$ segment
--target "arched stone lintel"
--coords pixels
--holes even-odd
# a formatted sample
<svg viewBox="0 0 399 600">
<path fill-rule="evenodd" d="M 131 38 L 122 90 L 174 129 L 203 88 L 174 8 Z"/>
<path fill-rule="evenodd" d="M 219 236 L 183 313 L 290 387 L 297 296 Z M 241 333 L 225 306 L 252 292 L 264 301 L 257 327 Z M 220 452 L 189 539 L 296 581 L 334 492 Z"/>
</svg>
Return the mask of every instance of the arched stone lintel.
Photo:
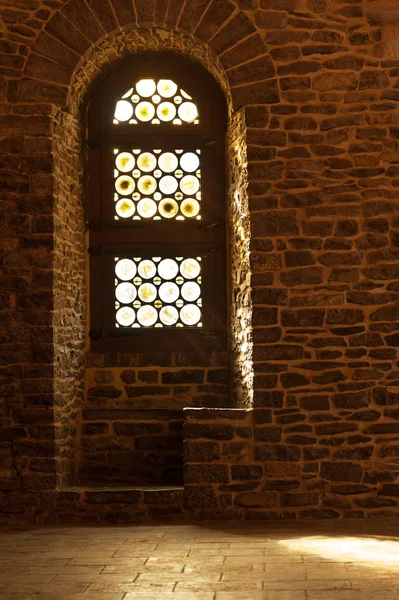
<svg viewBox="0 0 399 600">
<path fill-rule="evenodd" d="M 187 0 L 178 12 L 172 10 L 171 2 L 159 21 L 149 22 L 148 10 L 144 10 L 139 1 L 126 17 L 121 5 L 114 6 L 114 13 L 104 10 L 108 4 L 101 7 L 93 1 L 86 3 L 82 0 L 71 0 L 53 15 L 32 46 L 24 68 L 25 84 L 20 86 L 20 101 L 53 102 L 61 108 L 72 107 L 72 99 L 76 94 L 75 85 L 82 70 L 91 71 L 86 86 L 98 73 L 100 68 L 122 56 L 145 49 L 169 49 L 191 57 L 207 67 L 223 88 L 231 110 L 233 100 L 236 109 L 243 107 L 242 97 L 248 98 L 248 103 L 259 101 L 252 82 L 270 78 L 267 48 L 250 17 L 228 0 L 199 3 L 195 0 Z M 250 67 L 237 70 L 237 66 L 257 58 L 261 59 L 254 73 L 253 62 Z M 73 88 L 65 103 L 65 89 L 71 80 Z M 28 80 L 38 81 L 38 89 L 31 91 Z M 79 5 L 82 4 L 87 19 L 79 19 Z M 237 85 L 241 88 L 230 93 L 230 87 Z M 223 70 L 234 69 L 226 78 Z M 154 18 L 161 16 L 154 6 Z M 252 86 L 248 90 L 244 87 L 248 84 Z"/>
<path fill-rule="evenodd" d="M 225 95 L 230 116 L 233 110 L 233 101 L 229 82 L 226 73 L 217 56 L 208 45 L 202 43 L 193 36 L 170 30 L 163 27 L 137 27 L 133 26 L 112 32 L 96 44 L 92 45 L 79 62 L 72 75 L 66 105 L 67 111 L 77 117 L 87 91 L 90 86 L 103 70 L 122 57 L 142 51 L 160 51 L 171 50 L 198 62 L 210 72 L 219 84 Z"/>
</svg>

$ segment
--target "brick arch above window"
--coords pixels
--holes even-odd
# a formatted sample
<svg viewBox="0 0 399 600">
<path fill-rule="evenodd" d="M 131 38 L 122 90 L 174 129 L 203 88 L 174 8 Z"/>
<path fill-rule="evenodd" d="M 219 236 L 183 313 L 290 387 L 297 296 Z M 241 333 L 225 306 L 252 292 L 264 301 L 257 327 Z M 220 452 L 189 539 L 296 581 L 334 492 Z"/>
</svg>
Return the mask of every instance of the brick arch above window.
<svg viewBox="0 0 399 600">
<path fill-rule="evenodd" d="M 210 2 L 186 1 L 184 5 L 177 0 L 153 3 L 136 0 L 136 4 L 117 2 L 111 6 L 111 0 L 70 0 L 58 11 L 53 13 L 29 49 L 29 53 L 22 68 L 25 78 L 19 86 L 18 100 L 25 101 L 49 101 L 62 107 L 66 104 L 68 86 L 77 71 L 99 50 L 109 56 L 111 44 L 115 46 L 113 61 L 119 56 L 123 47 L 126 54 L 134 52 L 140 47 L 152 50 L 161 48 L 174 50 L 186 55 L 191 53 L 196 60 L 207 66 L 214 63 L 217 56 L 219 70 L 224 70 L 231 87 L 235 108 L 251 103 L 257 103 L 265 95 L 272 103 L 279 100 L 276 71 L 261 32 L 253 23 L 253 13 L 246 13 L 227 0 L 215 0 Z M 188 33 L 195 36 L 194 43 L 181 45 L 181 38 L 189 39 Z M 41 81 L 38 86 L 33 81 Z"/>
</svg>

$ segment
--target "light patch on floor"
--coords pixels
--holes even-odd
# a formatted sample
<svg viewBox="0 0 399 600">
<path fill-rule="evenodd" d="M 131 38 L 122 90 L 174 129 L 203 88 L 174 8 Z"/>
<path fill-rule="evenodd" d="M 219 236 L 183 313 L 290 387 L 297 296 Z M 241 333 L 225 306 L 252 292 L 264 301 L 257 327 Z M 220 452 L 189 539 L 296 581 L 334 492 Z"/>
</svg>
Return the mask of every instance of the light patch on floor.
<svg viewBox="0 0 399 600">
<path fill-rule="evenodd" d="M 301 554 L 305 553 L 326 558 L 331 561 L 348 562 L 370 567 L 388 569 L 392 568 L 399 569 L 399 540 L 383 539 L 379 539 L 371 537 L 340 537 L 316 536 L 314 537 L 303 537 L 279 541 L 279 543 L 290 551 Z"/>
</svg>

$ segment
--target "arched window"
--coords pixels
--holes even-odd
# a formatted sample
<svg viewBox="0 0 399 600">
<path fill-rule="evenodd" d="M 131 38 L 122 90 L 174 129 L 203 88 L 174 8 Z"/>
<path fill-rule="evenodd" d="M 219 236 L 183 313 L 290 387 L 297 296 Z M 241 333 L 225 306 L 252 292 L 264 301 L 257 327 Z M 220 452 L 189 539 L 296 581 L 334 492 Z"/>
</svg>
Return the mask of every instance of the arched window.
<svg viewBox="0 0 399 600">
<path fill-rule="evenodd" d="M 127 59 L 98 82 L 92 91 L 88 108 L 89 173 L 88 183 L 91 316 L 90 321 L 91 350 L 95 351 L 180 350 L 193 348 L 203 350 L 223 349 L 226 345 L 227 328 L 226 259 L 225 147 L 226 113 L 224 97 L 216 82 L 201 66 L 173 53 L 144 53 Z"/>
</svg>

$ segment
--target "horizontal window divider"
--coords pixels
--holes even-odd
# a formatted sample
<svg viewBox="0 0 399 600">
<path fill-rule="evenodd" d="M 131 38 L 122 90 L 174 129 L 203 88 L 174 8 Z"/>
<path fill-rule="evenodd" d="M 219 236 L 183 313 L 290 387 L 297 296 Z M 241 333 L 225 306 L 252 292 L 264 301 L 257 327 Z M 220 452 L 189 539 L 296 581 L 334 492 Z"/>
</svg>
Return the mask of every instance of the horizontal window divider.
<svg viewBox="0 0 399 600">
<path fill-rule="evenodd" d="M 139 230 L 134 234 L 134 239 L 132 239 L 132 231 L 119 232 L 114 230 L 105 230 L 101 231 L 95 231 L 91 232 L 91 245 L 99 244 L 108 245 L 131 245 L 140 247 L 154 245 L 165 247 L 172 247 L 180 245 L 195 244 L 203 245 L 216 244 L 224 245 L 224 241 L 221 236 L 217 236 L 217 230 L 212 230 L 208 232 L 197 230 L 194 232 L 180 233 L 179 237 L 171 235 L 168 231 L 165 235 L 151 234 L 151 232 Z"/>
<path fill-rule="evenodd" d="M 214 134 L 205 135 L 197 134 L 185 134 L 185 135 L 173 133 L 163 134 L 159 131 L 157 135 L 132 133 L 131 129 L 127 134 L 119 134 L 105 135 L 101 137 L 93 137 L 87 142 L 90 149 L 98 148 L 117 147 L 122 150 L 127 149 L 136 149 L 147 150 L 160 149 L 164 150 L 187 149 L 191 149 L 199 147 L 206 147 L 217 144 L 218 142 Z"/>
<path fill-rule="evenodd" d="M 91 249 L 100 255 L 137 256 L 159 256 L 163 257 L 190 256 L 202 256 L 209 255 L 217 250 L 214 244 L 185 242 L 180 242 L 172 244 L 165 244 L 159 245 L 159 242 L 149 242 L 145 245 L 140 245 L 136 243 L 118 243 L 94 244 L 90 245 L 89 250 Z"/>
</svg>

